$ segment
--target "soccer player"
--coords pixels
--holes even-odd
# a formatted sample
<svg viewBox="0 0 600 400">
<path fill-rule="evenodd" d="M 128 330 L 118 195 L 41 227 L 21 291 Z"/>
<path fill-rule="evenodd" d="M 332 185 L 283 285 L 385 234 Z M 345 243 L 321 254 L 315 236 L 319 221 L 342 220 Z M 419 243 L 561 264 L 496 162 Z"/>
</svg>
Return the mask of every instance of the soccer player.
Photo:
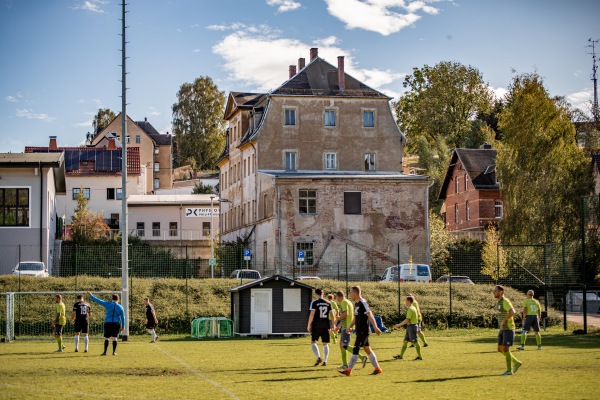
<svg viewBox="0 0 600 400">
<path fill-rule="evenodd" d="M 398 324 L 394 325 L 394 328 L 397 329 L 405 325 L 407 326 L 403 344 L 400 355 L 393 356 L 396 359 L 403 359 L 404 354 L 408 346 L 408 343 L 413 343 L 417 351 L 417 356 L 414 360 L 422 360 L 421 348 L 418 342 L 417 332 L 419 320 L 417 309 L 414 304 L 414 298 L 409 295 L 406 297 L 405 304 L 407 308 L 406 319 Z"/>
<path fill-rule="evenodd" d="M 527 299 L 523 303 L 523 309 L 522 314 L 523 326 L 521 336 L 521 345 L 516 349 L 521 350 L 525 350 L 525 345 L 527 333 L 533 328 L 536 338 L 537 350 L 542 350 L 540 328 L 541 314 L 541 306 L 538 300 L 534 299 L 534 291 L 530 289 L 527 293 Z"/>
<path fill-rule="evenodd" d="M 348 363 L 347 359 L 348 353 L 353 353 L 353 347 L 350 343 L 351 339 L 351 332 L 347 332 L 352 322 L 353 316 L 353 306 L 350 300 L 346 299 L 342 291 L 338 291 L 336 294 L 337 300 L 340 304 L 340 313 L 335 322 L 340 322 L 340 346 L 343 365 L 339 368 L 344 370 L 348 368 Z M 359 354 L 359 356 L 364 368 L 368 359 L 367 356 Z"/>
<path fill-rule="evenodd" d="M 78 352 L 78 348 L 80 339 L 80 333 L 82 333 L 84 337 L 84 352 L 88 353 L 88 348 L 89 340 L 88 336 L 89 326 L 89 318 L 91 315 L 91 308 L 89 304 L 84 301 L 83 295 L 78 295 L 77 298 L 78 301 L 73 305 L 73 309 L 71 315 L 71 322 L 74 326 L 74 330 L 75 334 L 74 338 L 75 348 L 75 352 Z"/>
<path fill-rule="evenodd" d="M 361 296 L 361 289 L 358 285 L 350 288 L 350 297 L 356 302 L 354 306 L 354 316 L 349 328 L 345 331 L 350 334 L 354 326 L 356 333 L 356 337 L 352 356 L 346 370 L 337 370 L 342 374 L 348 376 L 352 375 L 352 370 L 359 357 L 359 351 L 362 347 L 374 367 L 373 375 L 377 375 L 383 373 L 379 365 L 375 354 L 372 350 L 369 343 L 369 322 L 371 322 L 376 334 L 380 335 L 381 331 L 377 326 L 376 322 L 366 300 Z"/>
<path fill-rule="evenodd" d="M 101 305 L 105 308 L 104 329 L 104 351 L 101 356 L 105 356 L 108 348 L 109 340 L 112 341 L 113 356 L 116 356 L 117 341 L 119 333 L 124 329 L 125 323 L 125 313 L 123 308 L 119 303 L 119 294 L 112 294 L 112 302 L 105 301 L 95 297 L 89 290 L 87 293 L 91 300 Z"/>
<path fill-rule="evenodd" d="M 426 339 L 425 336 L 422 331 L 423 317 L 418 303 L 414 294 L 410 293 L 407 295 L 413 298 L 413 305 L 416 309 L 418 314 L 418 317 L 419 321 L 417 325 L 417 334 L 418 338 L 420 338 L 423 343 L 423 347 L 428 347 L 428 344 Z M 414 348 L 414 345 L 410 346 Z"/>
<path fill-rule="evenodd" d="M 311 333 L 311 338 L 312 342 L 311 347 L 317 359 L 314 365 L 317 366 L 322 363 L 322 366 L 326 366 L 328 361 L 330 337 L 331 321 L 335 321 L 335 316 L 332 309 L 331 304 L 324 299 L 322 289 L 315 289 L 316 299 L 310 304 L 310 312 L 307 331 Z M 320 337 L 323 347 L 323 360 L 321 357 L 317 343 Z"/>
<path fill-rule="evenodd" d="M 65 305 L 62 300 L 62 296 L 59 294 L 55 294 L 56 309 L 56 313 L 54 321 L 52 325 L 53 329 L 53 335 L 56 339 L 58 346 L 58 350 L 55 351 L 55 353 L 62 353 L 65 347 L 62 343 L 62 334 L 63 328 L 66 324 L 66 310 Z"/>
<path fill-rule="evenodd" d="M 339 307 L 335 300 L 334 295 L 332 294 L 328 294 L 327 296 L 327 300 L 331 305 L 333 313 L 337 320 L 337 318 L 339 314 Z M 338 327 L 335 319 L 332 322 L 332 326 L 331 335 L 333 339 L 333 343 L 336 344 L 337 342 L 338 331 Z"/>
<path fill-rule="evenodd" d="M 145 322 L 147 331 L 151 334 L 152 338 L 151 343 L 155 343 L 159 337 L 155 331 L 155 327 L 157 326 L 158 322 L 156 315 L 155 310 L 152 304 L 150 303 L 149 298 L 144 298 L 144 303 L 146 307 L 146 318 Z"/>
<path fill-rule="evenodd" d="M 497 351 L 504 355 L 506 359 L 507 370 L 501 375 L 505 376 L 514 374 L 522 366 L 522 362 L 516 359 L 510 350 L 510 348 L 514 342 L 515 328 L 514 316 L 516 313 L 512 304 L 504 295 L 504 288 L 498 284 L 493 290 L 494 297 L 498 300 L 496 307 L 498 314 L 499 327 L 498 342 L 498 346 Z"/>
</svg>

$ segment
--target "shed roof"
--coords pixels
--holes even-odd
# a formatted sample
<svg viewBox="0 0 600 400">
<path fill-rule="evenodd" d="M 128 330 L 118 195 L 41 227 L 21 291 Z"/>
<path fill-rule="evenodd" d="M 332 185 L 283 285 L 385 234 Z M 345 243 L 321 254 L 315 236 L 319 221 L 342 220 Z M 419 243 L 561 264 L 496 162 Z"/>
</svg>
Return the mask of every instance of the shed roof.
<svg viewBox="0 0 600 400">
<path fill-rule="evenodd" d="M 441 190 L 438 198 L 442 200 L 446 198 L 446 193 L 452 177 L 452 172 L 455 166 L 459 161 L 467 173 L 474 188 L 478 190 L 499 190 L 500 187 L 496 179 L 496 162 L 497 150 L 493 149 L 468 149 L 457 148 L 453 152 Z"/>
<path fill-rule="evenodd" d="M 64 154 L 61 152 L 53 152 L 51 153 L 0 153 L 0 167 L 9 168 L 31 167 L 35 167 L 39 165 L 43 167 L 48 167 L 53 169 L 55 185 L 55 189 L 58 194 L 66 194 L 65 169 Z"/>
<path fill-rule="evenodd" d="M 300 179 L 304 178 L 319 179 L 357 179 L 376 180 L 380 179 L 385 180 L 408 180 L 425 181 L 429 179 L 426 175 L 414 175 L 391 171 L 376 171 L 372 172 L 356 171 L 323 171 L 301 170 L 294 171 L 276 170 L 258 170 L 258 173 L 260 173 L 278 178 L 295 178 Z"/>
<path fill-rule="evenodd" d="M 282 275 L 275 275 L 266 277 L 246 283 L 232 288 L 228 289 L 229 292 L 238 292 L 252 287 L 259 286 L 263 283 L 274 280 L 281 280 L 289 283 L 293 283 L 294 285 L 302 288 L 306 288 L 312 290 L 313 287 L 302 282 L 293 280 Z"/>
</svg>

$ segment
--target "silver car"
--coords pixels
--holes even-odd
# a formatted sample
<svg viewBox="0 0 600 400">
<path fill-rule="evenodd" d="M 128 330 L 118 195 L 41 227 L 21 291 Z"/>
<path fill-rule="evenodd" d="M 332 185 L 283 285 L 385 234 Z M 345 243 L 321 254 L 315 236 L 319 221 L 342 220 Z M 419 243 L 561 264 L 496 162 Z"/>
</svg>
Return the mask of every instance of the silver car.
<svg viewBox="0 0 600 400">
<path fill-rule="evenodd" d="M 43 262 L 33 261 L 23 261 L 19 262 L 13 271 L 13 275 L 17 275 L 37 277 L 49 277 L 48 270 Z"/>
</svg>

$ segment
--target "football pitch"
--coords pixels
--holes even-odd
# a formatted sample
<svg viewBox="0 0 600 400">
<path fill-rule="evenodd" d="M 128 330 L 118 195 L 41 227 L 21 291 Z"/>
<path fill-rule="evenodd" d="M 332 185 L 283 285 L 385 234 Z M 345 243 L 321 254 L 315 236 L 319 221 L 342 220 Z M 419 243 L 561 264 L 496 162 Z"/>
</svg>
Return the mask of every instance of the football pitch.
<svg viewBox="0 0 600 400">
<path fill-rule="evenodd" d="M 57 343 L 48 340 L 22 341 L 0 344 L 0 399 L 89 398 L 116 399 L 266 399 L 365 398 L 382 399 L 395 397 L 438 399 L 502 398 L 506 399 L 541 398 L 600 399 L 600 335 L 574 336 L 553 328 L 543 335 L 543 350 L 537 352 L 532 334 L 525 352 L 514 352 L 524 365 L 514 376 L 499 376 L 505 369 L 505 358 L 496 352 L 496 330 L 478 330 L 426 331 L 430 346 L 423 349 L 424 361 L 412 361 L 416 354 L 414 349 L 408 349 L 404 360 L 394 360 L 392 356 L 399 352 L 404 331 L 372 337 L 371 344 L 383 368 L 383 375 L 372 376 L 370 363 L 363 369 L 358 364 L 351 377 L 342 376 L 335 370 L 341 363 L 339 347 L 332 344 L 328 366 L 313 366 L 315 360 L 309 345 L 309 338 L 210 340 L 199 341 L 181 337 L 163 337 L 155 344 L 149 343 L 150 336 L 138 336 L 126 343 L 119 342 L 118 356 L 101 357 L 102 340 L 91 340 L 89 353 L 75 353 L 72 338 L 65 338 L 65 353 L 53 355 Z"/>
</svg>

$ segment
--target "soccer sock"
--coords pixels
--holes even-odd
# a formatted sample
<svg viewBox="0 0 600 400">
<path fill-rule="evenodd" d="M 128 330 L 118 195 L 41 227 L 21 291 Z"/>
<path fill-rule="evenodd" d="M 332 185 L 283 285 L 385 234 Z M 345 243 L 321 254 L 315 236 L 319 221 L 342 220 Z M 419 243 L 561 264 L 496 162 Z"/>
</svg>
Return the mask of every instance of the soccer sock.
<svg viewBox="0 0 600 400">
<path fill-rule="evenodd" d="M 79 340 L 79 336 L 77 335 L 76 334 L 74 338 L 75 350 L 78 350 Z"/>
<path fill-rule="evenodd" d="M 504 355 L 506 359 L 507 371 L 512 371 L 512 355 L 509 353 L 511 352 L 503 352 L 502 354 Z"/>
<path fill-rule="evenodd" d="M 348 369 L 352 370 L 357 361 L 359 356 L 354 354 L 351 357 L 350 361 L 348 365 Z"/>
<path fill-rule="evenodd" d="M 343 365 L 348 365 L 347 360 L 347 350 L 343 348 L 341 350 L 342 355 L 342 359 Z"/>
<path fill-rule="evenodd" d="M 422 358 L 421 349 L 421 347 L 418 341 L 414 343 L 418 356 L 418 357 Z"/>
<path fill-rule="evenodd" d="M 86 352 L 88 349 L 89 340 L 88 336 L 84 336 L 84 340 L 85 348 Z"/>
<path fill-rule="evenodd" d="M 541 334 L 538 333 L 536 336 L 536 340 L 537 346 L 541 346 L 542 338 L 541 339 Z"/>
<path fill-rule="evenodd" d="M 154 342 L 156 338 L 156 334 L 154 329 L 153 329 L 149 330 L 149 331 L 152 337 L 152 339 Z"/>
<path fill-rule="evenodd" d="M 513 364 L 516 363 L 521 364 L 521 363 L 509 350 L 508 353 L 510 356 Z"/>
<path fill-rule="evenodd" d="M 323 346 L 324 362 L 327 362 L 329 353 L 329 346 L 330 345 L 326 344 Z"/>
<path fill-rule="evenodd" d="M 374 368 L 379 368 L 379 364 L 378 364 L 376 356 L 374 352 L 372 350 L 370 354 L 368 354 L 368 356 L 370 361 Z"/>
<path fill-rule="evenodd" d="M 104 344 L 104 353 L 106 353 L 108 348 L 109 340 L 107 339 L 105 339 Z"/>
<path fill-rule="evenodd" d="M 526 338 L 527 334 L 523 332 L 521 335 L 521 345 L 524 346 L 526 341 Z"/>
<path fill-rule="evenodd" d="M 402 357 L 404 354 L 408 346 L 408 343 L 406 342 L 404 342 L 401 350 L 400 356 Z"/>
<path fill-rule="evenodd" d="M 117 346 L 117 342 L 116 340 L 112 342 L 112 345 L 113 353 L 117 352 L 116 351 Z"/>
<path fill-rule="evenodd" d="M 56 338 L 58 345 L 58 349 L 62 349 L 62 337 L 58 337 Z"/>
<path fill-rule="evenodd" d="M 418 336 L 422 341 L 424 345 L 427 345 L 427 342 L 425 336 L 422 332 L 418 332 Z"/>
<path fill-rule="evenodd" d="M 312 343 L 311 346 L 313 352 L 317 358 L 320 358 L 320 354 L 318 346 L 316 343 Z"/>
</svg>

